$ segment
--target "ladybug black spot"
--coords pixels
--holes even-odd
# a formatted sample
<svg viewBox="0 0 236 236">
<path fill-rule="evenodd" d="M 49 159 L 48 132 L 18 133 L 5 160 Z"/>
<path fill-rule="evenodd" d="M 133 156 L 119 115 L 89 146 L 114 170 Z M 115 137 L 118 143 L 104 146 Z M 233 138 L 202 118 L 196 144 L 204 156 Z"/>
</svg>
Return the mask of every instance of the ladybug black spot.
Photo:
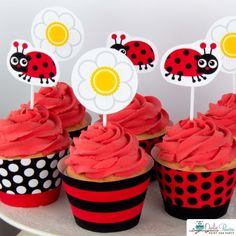
<svg viewBox="0 0 236 236">
<path fill-rule="evenodd" d="M 169 66 L 168 68 L 167 66 L 167 71 L 170 72 L 171 72 L 173 68 Z"/>
<path fill-rule="evenodd" d="M 134 42 L 134 46 L 137 47 L 141 46 L 140 45 L 139 42 Z"/>
<path fill-rule="evenodd" d="M 167 60 L 169 60 L 171 56 L 169 55 L 168 54 Z"/>
<path fill-rule="evenodd" d="M 148 58 L 148 62 L 151 63 L 153 62 L 153 59 L 152 58 Z"/>
<path fill-rule="evenodd" d="M 189 55 L 189 50 L 184 50 L 183 53 L 186 57 L 187 56 Z"/>
<path fill-rule="evenodd" d="M 197 60 L 201 57 L 199 55 L 195 55 L 194 58 L 196 60 Z"/>
<path fill-rule="evenodd" d="M 192 67 L 192 65 L 188 63 L 187 65 L 186 63 L 186 69 L 191 69 Z"/>
<path fill-rule="evenodd" d="M 52 72 L 50 72 L 49 75 L 51 78 L 55 76 L 56 75 Z"/>
<path fill-rule="evenodd" d="M 153 52 L 153 48 L 151 47 L 150 46 L 150 51 Z"/>
<path fill-rule="evenodd" d="M 140 61 L 139 60 L 138 65 L 143 65 L 143 63 L 144 62 Z"/>
<path fill-rule="evenodd" d="M 180 70 L 177 74 L 180 76 L 183 76 L 183 72 L 181 71 Z"/>
<path fill-rule="evenodd" d="M 42 57 L 41 53 L 37 53 L 36 56 L 36 58 L 40 59 Z"/>
<path fill-rule="evenodd" d="M 31 56 L 27 56 L 27 60 L 29 61 L 32 60 Z"/>
<path fill-rule="evenodd" d="M 131 58 L 135 59 L 137 57 L 136 54 L 131 54 Z"/>
<path fill-rule="evenodd" d="M 33 65 L 32 68 L 35 72 L 36 71 L 38 70 L 38 66 L 37 65 Z"/>
<path fill-rule="evenodd" d="M 44 68 L 47 68 L 48 67 L 48 63 L 46 62 L 44 62 L 43 65 Z"/>
<path fill-rule="evenodd" d="M 175 61 L 176 64 L 178 64 L 182 61 L 181 60 L 180 58 L 176 58 Z"/>
<path fill-rule="evenodd" d="M 39 78 L 45 78 L 45 77 L 42 73 L 41 75 L 40 73 Z"/>
<path fill-rule="evenodd" d="M 144 55 L 146 54 L 146 50 L 141 50 L 141 54 Z"/>
<path fill-rule="evenodd" d="M 125 46 L 125 50 L 127 51 L 131 48 L 128 46 L 129 45 Z"/>
</svg>

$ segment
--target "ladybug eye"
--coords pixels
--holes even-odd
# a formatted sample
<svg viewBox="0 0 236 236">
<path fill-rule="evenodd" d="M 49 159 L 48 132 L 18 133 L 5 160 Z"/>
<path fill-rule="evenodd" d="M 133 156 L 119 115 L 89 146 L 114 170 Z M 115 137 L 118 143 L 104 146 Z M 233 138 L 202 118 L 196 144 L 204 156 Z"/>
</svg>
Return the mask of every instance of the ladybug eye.
<svg viewBox="0 0 236 236">
<path fill-rule="evenodd" d="M 18 58 L 17 57 L 13 57 L 10 59 L 10 63 L 13 65 L 17 65 L 19 62 Z"/>
<path fill-rule="evenodd" d="M 124 54 L 126 54 L 126 50 L 124 49 L 120 49 L 119 51 Z"/>
<path fill-rule="evenodd" d="M 212 59 L 208 62 L 208 66 L 213 69 L 214 69 L 218 66 L 218 62 L 216 60 Z"/>
<path fill-rule="evenodd" d="M 207 61 L 204 59 L 200 59 L 198 62 L 198 66 L 201 68 L 205 68 L 207 65 Z"/>
<path fill-rule="evenodd" d="M 27 59 L 23 58 L 20 60 L 20 65 L 23 67 L 27 66 L 28 63 Z"/>
</svg>

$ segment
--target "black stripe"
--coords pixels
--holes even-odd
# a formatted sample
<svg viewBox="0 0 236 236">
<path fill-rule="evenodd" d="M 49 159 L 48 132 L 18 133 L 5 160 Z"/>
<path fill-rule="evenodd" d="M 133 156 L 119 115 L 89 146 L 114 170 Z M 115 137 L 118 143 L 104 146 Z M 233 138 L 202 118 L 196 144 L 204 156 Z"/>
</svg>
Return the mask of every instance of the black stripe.
<svg viewBox="0 0 236 236">
<path fill-rule="evenodd" d="M 164 200 L 164 204 L 166 212 L 172 216 L 173 216 L 177 218 L 186 220 L 187 219 L 214 219 L 219 218 L 226 214 L 230 201 L 227 201 L 225 204 L 218 207 L 194 208 L 187 208 L 174 205 L 168 202 L 165 202 Z"/>
<path fill-rule="evenodd" d="M 70 138 L 74 139 L 72 138 L 76 137 L 79 137 L 81 133 L 83 130 L 87 130 L 87 127 L 86 127 L 82 129 L 69 132 Z"/>
<path fill-rule="evenodd" d="M 63 180 L 67 185 L 83 190 L 94 191 L 103 192 L 120 190 L 130 188 L 138 185 L 144 182 L 150 178 L 150 171 L 147 172 L 141 175 L 131 178 L 118 181 L 106 182 L 96 182 L 84 181 L 76 179 L 71 178 L 68 176 L 61 174 Z"/>
<path fill-rule="evenodd" d="M 75 220 L 78 225 L 83 228 L 91 231 L 104 233 L 121 231 L 130 229 L 131 228 L 137 225 L 140 219 L 140 215 L 137 216 L 129 220 L 117 223 L 107 224 L 100 224 L 88 222 L 77 218 L 76 216 L 75 219 Z"/>
<path fill-rule="evenodd" d="M 129 209 L 136 206 L 144 201 L 146 193 L 146 191 L 141 194 L 137 196 L 130 199 L 121 201 L 113 202 L 104 202 L 106 203 L 100 202 L 90 202 L 82 200 L 75 198 L 74 197 L 67 194 L 67 196 L 71 204 L 72 205 L 80 209 L 93 212 L 115 212 L 124 210 Z"/>
</svg>

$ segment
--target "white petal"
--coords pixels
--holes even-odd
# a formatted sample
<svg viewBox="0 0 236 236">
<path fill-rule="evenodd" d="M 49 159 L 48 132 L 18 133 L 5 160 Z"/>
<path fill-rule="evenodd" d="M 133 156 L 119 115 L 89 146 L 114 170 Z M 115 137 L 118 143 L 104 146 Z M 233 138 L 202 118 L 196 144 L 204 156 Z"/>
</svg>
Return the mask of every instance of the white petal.
<svg viewBox="0 0 236 236">
<path fill-rule="evenodd" d="M 236 19 L 232 19 L 228 24 L 228 28 L 227 26 L 228 32 L 236 32 Z"/>
<path fill-rule="evenodd" d="M 229 73 L 235 73 L 236 71 L 236 59 L 225 57 L 223 57 L 222 62 L 222 69 Z"/>
<path fill-rule="evenodd" d="M 46 51 L 50 51 L 48 52 L 54 53 L 55 51 L 55 46 L 54 46 L 47 41 L 48 40 L 43 40 L 41 43 L 40 48 L 44 49 Z"/>
<path fill-rule="evenodd" d="M 55 11 L 49 10 L 45 12 L 44 12 L 43 16 L 43 20 L 46 25 L 47 25 L 53 22 L 58 22 L 59 18 L 59 17 Z"/>
<path fill-rule="evenodd" d="M 78 74 L 83 78 L 87 80 L 90 80 L 92 74 L 97 68 L 96 64 L 92 61 L 85 61 L 81 64 L 80 65 L 78 69 Z"/>
<path fill-rule="evenodd" d="M 81 82 L 80 86 L 79 84 L 78 92 L 82 98 L 86 100 L 90 100 L 94 98 L 96 95 L 95 91 L 92 88 L 89 81 L 84 81 L 82 82 Z"/>
<path fill-rule="evenodd" d="M 124 62 L 120 63 L 115 66 L 115 70 L 116 70 L 120 77 L 121 81 L 128 81 L 132 79 L 133 73 L 134 73 L 132 68 L 131 65 L 127 64 L 129 63 L 122 63 Z"/>
<path fill-rule="evenodd" d="M 73 51 L 72 50 L 72 46 L 69 44 L 65 44 L 65 45 L 58 47 L 56 47 L 56 53 L 59 57 L 64 59 L 70 57 Z"/>
<path fill-rule="evenodd" d="M 71 29 L 75 24 L 75 20 L 73 16 L 71 14 L 67 13 L 63 13 L 62 15 L 61 13 L 59 20 L 60 18 L 60 22 L 67 26 L 68 29 Z"/>
<path fill-rule="evenodd" d="M 123 102 L 127 101 L 131 98 L 132 92 L 132 88 L 128 85 L 130 84 L 125 83 L 121 83 L 119 87 L 119 88 L 114 95 L 113 95 L 116 101 Z"/>
<path fill-rule="evenodd" d="M 69 40 L 70 44 L 74 46 L 79 44 L 81 41 L 81 34 L 78 30 L 74 29 L 71 29 L 69 35 L 70 33 L 70 37 Z"/>
<path fill-rule="evenodd" d="M 98 67 L 103 66 L 114 67 L 116 63 L 116 59 L 114 55 L 110 52 L 103 52 L 99 54 L 98 55 L 96 59 L 96 62 Z"/>
<path fill-rule="evenodd" d="M 227 34 L 227 31 L 225 27 L 220 25 L 212 29 L 211 34 L 211 38 L 215 41 L 219 43 L 220 43 L 225 34 Z"/>
<path fill-rule="evenodd" d="M 103 96 L 97 95 L 95 99 L 95 104 L 98 109 L 105 112 L 111 109 L 114 105 L 114 100 L 112 96 Z"/>
<path fill-rule="evenodd" d="M 46 25 L 42 23 L 38 23 L 40 24 L 35 25 L 33 32 L 36 38 L 37 37 L 39 39 L 45 39 L 46 29 Z"/>
</svg>

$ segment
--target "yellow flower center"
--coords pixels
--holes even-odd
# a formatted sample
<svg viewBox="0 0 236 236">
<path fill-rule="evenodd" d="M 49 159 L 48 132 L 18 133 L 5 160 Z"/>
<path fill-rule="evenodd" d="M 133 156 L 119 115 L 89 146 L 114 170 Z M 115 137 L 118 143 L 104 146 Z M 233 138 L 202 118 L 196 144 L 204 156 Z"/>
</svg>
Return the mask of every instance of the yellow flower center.
<svg viewBox="0 0 236 236">
<path fill-rule="evenodd" d="M 93 88 L 96 93 L 101 95 L 103 96 L 107 96 L 113 94 L 118 90 L 120 83 L 120 78 L 118 74 L 113 68 L 107 67 L 98 67 L 93 73 L 90 80 L 92 88 Z"/>
<path fill-rule="evenodd" d="M 47 26 L 46 31 L 46 37 L 49 43 L 55 46 L 62 46 L 68 42 L 69 38 L 69 31 L 67 27 L 63 24 L 59 22 L 53 22 Z"/>
<path fill-rule="evenodd" d="M 224 36 L 221 41 L 221 49 L 224 54 L 228 57 L 231 58 L 236 58 L 236 32 L 231 32 L 225 35 Z"/>
</svg>

